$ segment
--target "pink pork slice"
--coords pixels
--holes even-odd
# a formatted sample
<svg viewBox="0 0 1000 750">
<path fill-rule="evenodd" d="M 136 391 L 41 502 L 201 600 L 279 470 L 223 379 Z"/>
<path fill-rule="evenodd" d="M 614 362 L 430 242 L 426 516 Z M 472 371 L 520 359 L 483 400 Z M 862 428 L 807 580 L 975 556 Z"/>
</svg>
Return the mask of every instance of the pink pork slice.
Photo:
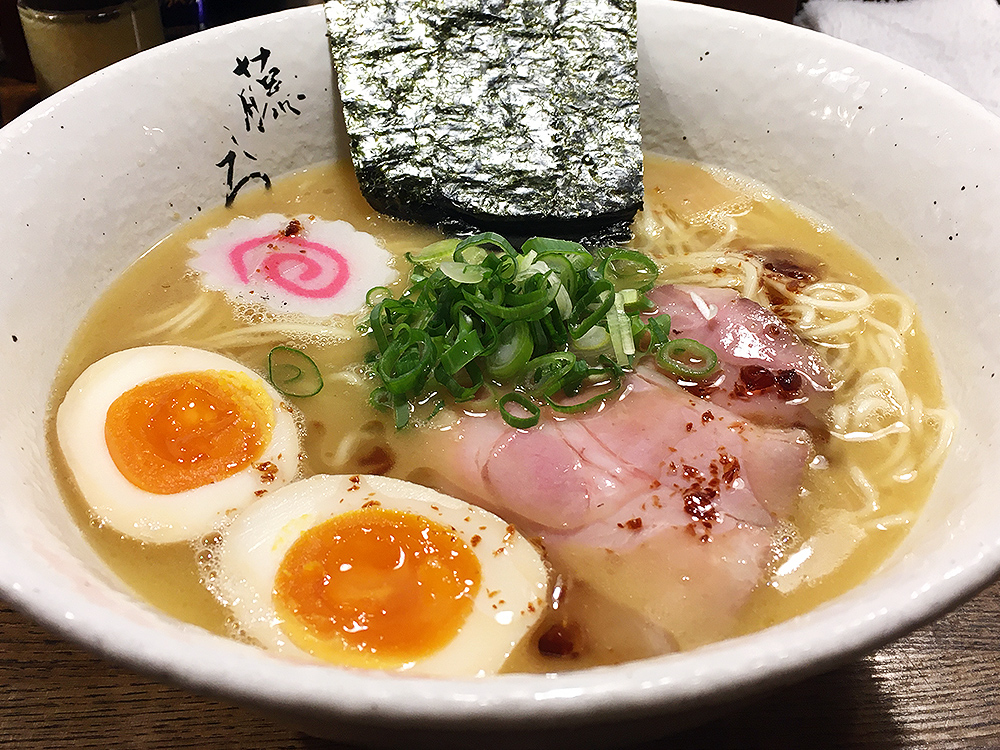
<svg viewBox="0 0 1000 750">
<path fill-rule="evenodd" d="M 549 419 L 531 430 L 511 429 L 498 415 L 466 416 L 431 437 L 432 464 L 446 479 L 447 489 L 516 523 L 523 532 L 540 539 L 552 563 L 614 601 L 634 609 L 671 632 L 683 649 L 731 635 L 738 613 L 762 577 L 771 555 L 771 526 L 788 514 L 796 497 L 811 446 L 804 430 L 758 427 L 727 410 L 692 395 L 654 370 L 642 368 L 628 379 L 621 397 L 597 411 L 567 419 Z"/>
<path fill-rule="evenodd" d="M 831 381 L 825 366 L 812 348 L 800 340 L 779 317 L 769 310 L 729 289 L 678 285 L 665 285 L 651 290 L 648 295 L 657 308 L 656 313 L 669 313 L 672 338 L 691 338 L 713 349 L 719 357 L 719 374 L 691 388 L 693 392 L 757 423 L 778 426 L 822 427 L 821 417 L 832 401 Z"/>
</svg>

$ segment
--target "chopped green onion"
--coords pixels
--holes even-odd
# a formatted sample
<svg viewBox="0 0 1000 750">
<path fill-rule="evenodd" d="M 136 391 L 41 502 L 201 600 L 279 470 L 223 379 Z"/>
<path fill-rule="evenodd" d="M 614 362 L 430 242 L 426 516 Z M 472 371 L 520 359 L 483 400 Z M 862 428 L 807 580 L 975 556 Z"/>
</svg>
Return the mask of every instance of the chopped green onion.
<svg viewBox="0 0 1000 750">
<path fill-rule="evenodd" d="M 525 321 L 515 321 L 502 329 L 498 335 L 498 346 L 495 352 L 486 358 L 486 368 L 491 377 L 500 382 L 510 382 L 522 371 L 531 357 L 534 348 L 529 326 Z"/>
<path fill-rule="evenodd" d="M 559 320 L 565 320 L 571 315 L 573 307 L 571 298 L 569 293 L 564 285 L 558 285 L 554 301 L 559 312 Z"/>
<path fill-rule="evenodd" d="M 412 408 L 411 404 L 407 400 L 396 398 L 393 403 L 393 407 L 395 426 L 398 429 L 402 429 L 409 421 Z"/>
<path fill-rule="evenodd" d="M 391 292 L 386 286 L 377 286 L 369 290 L 366 295 L 366 305 L 373 306 L 379 302 L 391 296 Z"/>
<path fill-rule="evenodd" d="M 570 330 L 572 338 L 578 339 L 598 322 L 605 317 L 614 304 L 613 286 L 605 280 L 601 280 L 594 283 L 577 304 L 575 312 L 578 316 L 586 315 L 581 322 Z"/>
<path fill-rule="evenodd" d="M 394 340 L 383 354 L 377 366 L 377 371 L 386 388 L 394 395 L 402 395 L 412 391 L 421 389 L 433 365 L 435 347 L 426 332 L 406 327 L 404 334 Z"/>
<path fill-rule="evenodd" d="M 568 294 L 575 294 L 577 287 L 577 270 L 573 265 L 570 259 L 565 254 L 550 253 L 546 253 L 538 256 L 538 262 L 543 264 L 553 271 L 556 276 L 565 288 Z"/>
<path fill-rule="evenodd" d="M 530 360 L 525 366 L 525 372 L 522 387 L 529 393 L 535 393 L 545 396 L 555 393 L 562 387 L 563 376 L 567 374 L 573 367 L 576 361 L 576 356 L 570 352 L 553 352 Z"/>
<path fill-rule="evenodd" d="M 617 365 L 624 367 L 631 365 L 631 359 L 635 352 L 635 345 L 632 332 L 631 321 L 625 310 L 625 303 L 622 292 L 616 292 L 614 296 L 614 304 L 607 312 L 607 324 L 616 358 Z"/>
<path fill-rule="evenodd" d="M 655 347 L 664 344 L 669 340 L 671 319 L 669 314 L 660 314 L 650 317 L 647 321 L 647 328 L 651 337 L 651 342 Z"/>
<path fill-rule="evenodd" d="M 611 339 L 610 335 L 606 329 L 600 326 L 594 325 L 579 338 L 573 340 L 573 349 L 578 352 L 585 352 L 602 351 L 608 348 L 611 344 Z"/>
<path fill-rule="evenodd" d="M 635 354 L 635 346 L 632 329 L 632 321 L 626 312 L 629 296 L 624 292 L 616 292 L 615 297 L 615 310 L 618 315 L 621 331 L 623 351 L 627 358 Z M 624 367 L 628 362 L 618 362 Z"/>
<path fill-rule="evenodd" d="M 585 380 L 589 377 L 605 377 L 609 374 L 606 369 L 598 367 L 593 368 L 584 360 L 576 359 L 572 367 L 565 374 L 561 384 L 563 394 L 567 396 L 574 396 L 578 394 L 583 386 Z"/>
<path fill-rule="evenodd" d="M 562 253 L 579 252 L 584 251 L 583 246 L 579 243 L 568 240 L 549 238 L 534 237 L 525 241 L 522 245 L 521 252 L 526 253 L 534 251 L 539 254 L 550 252 Z"/>
<path fill-rule="evenodd" d="M 407 254 L 407 258 L 414 264 L 432 268 L 438 267 L 443 261 L 452 259 L 456 248 L 459 243 L 458 239 L 446 239 L 432 244 L 415 254 Z"/>
<path fill-rule="evenodd" d="M 456 248 L 452 258 L 453 262 L 474 265 L 482 264 L 490 255 L 489 251 L 478 245 L 469 245 L 460 243 Z"/>
<path fill-rule="evenodd" d="M 615 376 L 609 383 L 608 387 L 589 397 L 583 400 L 570 403 L 564 402 L 557 402 L 547 395 L 545 398 L 546 403 L 554 410 L 560 413 L 579 413 L 585 411 L 593 406 L 606 400 L 612 395 L 621 389 L 622 383 L 620 377 Z"/>
<path fill-rule="evenodd" d="M 717 355 L 712 349 L 692 339 L 686 338 L 681 338 L 669 341 L 658 348 L 656 355 L 656 362 L 663 369 L 676 376 L 698 380 L 712 373 L 717 365 Z"/>
<path fill-rule="evenodd" d="M 639 356 L 656 353 L 659 359 L 668 358 L 669 318 L 657 315 L 644 324 L 640 315 L 654 308 L 644 293 L 656 282 L 657 266 L 638 251 L 608 247 L 592 253 L 575 241 L 531 237 L 518 251 L 500 234 L 488 232 L 461 240 L 443 240 L 407 257 L 414 263 L 409 286 L 397 299 L 384 286 L 372 289 L 366 297 L 371 310 L 364 330 L 376 348 L 365 359 L 379 382 L 370 399 L 373 405 L 393 414 L 397 429 L 419 416 L 422 421 L 446 390 L 453 400 L 497 403 L 497 392 L 512 391 L 500 399 L 505 420 L 519 427 L 537 423 L 542 405 L 566 413 L 578 412 L 610 396 Z M 692 378 L 701 363 L 701 353 L 680 354 L 682 377 Z M 611 383 L 596 394 L 573 403 L 566 402 L 595 387 L 595 383 Z"/>
<path fill-rule="evenodd" d="M 369 316 L 370 333 L 374 337 L 379 350 L 383 351 L 388 347 L 389 343 L 388 337 L 386 333 L 386 329 L 388 322 L 388 312 L 385 305 L 394 300 L 390 300 L 383 299 L 375 304 Z"/>
<path fill-rule="evenodd" d="M 520 392 L 510 392 L 499 399 L 498 406 L 503 420 L 513 427 L 520 429 L 527 429 L 535 426 L 540 418 L 540 410 L 538 406 Z M 506 406 L 510 403 L 515 403 L 528 413 L 524 416 L 513 414 Z"/>
<path fill-rule="evenodd" d="M 471 328 L 477 332 L 483 347 L 482 356 L 488 356 L 494 353 L 498 345 L 497 337 L 498 329 L 497 325 L 491 318 L 482 316 L 465 301 L 456 302 L 450 309 L 451 321 L 449 329 L 453 331 L 456 323 L 460 332 Z"/>
<path fill-rule="evenodd" d="M 284 395 L 303 398 L 318 394 L 323 389 L 323 380 L 319 369 L 315 362 L 302 351 L 285 346 L 276 346 L 268 354 L 268 379 L 277 390 Z"/>
<path fill-rule="evenodd" d="M 460 283 L 471 284 L 476 284 L 483 280 L 485 276 L 485 270 L 480 266 L 472 263 L 453 261 L 445 261 L 440 264 L 439 269 L 448 277 Z"/>
<path fill-rule="evenodd" d="M 441 353 L 440 364 L 449 375 L 453 375 L 466 366 L 477 357 L 484 353 L 484 348 L 476 331 L 470 327 L 461 332 L 455 342 Z"/>
<path fill-rule="evenodd" d="M 447 388 L 457 402 L 464 402 L 474 399 L 484 384 L 482 372 L 474 366 L 467 367 L 466 372 L 470 375 L 471 385 L 464 385 L 457 380 L 453 374 L 447 372 L 441 365 L 435 371 L 435 379 Z"/>
<path fill-rule="evenodd" d="M 559 255 L 566 258 L 578 272 L 591 267 L 594 259 L 593 255 L 584 249 L 583 245 L 573 241 L 534 237 L 525 241 L 522 246 L 522 252 L 526 253 L 531 252 L 537 253 L 539 257 L 547 255 Z"/>
<path fill-rule="evenodd" d="M 639 302 L 639 292 L 635 289 L 627 288 L 615 293 L 621 297 L 624 307 L 633 307 Z"/>
<path fill-rule="evenodd" d="M 628 288 L 643 292 L 647 291 L 655 285 L 659 270 L 654 262 L 647 256 L 637 251 L 625 249 L 612 249 L 602 262 L 599 268 L 601 275 L 612 283 L 618 292 Z"/>
<path fill-rule="evenodd" d="M 498 304 L 491 300 L 475 296 L 467 292 L 463 292 L 467 301 L 475 309 L 504 320 L 529 320 L 541 318 L 546 308 L 553 300 L 557 289 L 547 288 L 540 290 L 518 295 L 516 300 L 512 300 L 515 304 Z"/>
<path fill-rule="evenodd" d="M 456 254 L 467 247 L 490 245 L 494 246 L 511 256 L 517 256 L 518 254 L 511 244 L 502 236 L 493 232 L 486 232 L 467 238 L 458 243 L 455 250 Z"/>
</svg>

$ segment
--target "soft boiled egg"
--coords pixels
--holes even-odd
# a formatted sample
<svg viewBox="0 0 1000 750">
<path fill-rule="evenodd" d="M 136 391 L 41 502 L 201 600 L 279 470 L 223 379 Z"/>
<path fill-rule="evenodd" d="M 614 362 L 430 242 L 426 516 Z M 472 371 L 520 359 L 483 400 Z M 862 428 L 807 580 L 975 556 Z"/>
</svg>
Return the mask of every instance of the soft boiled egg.
<svg viewBox="0 0 1000 750">
<path fill-rule="evenodd" d="M 299 431 L 294 412 L 268 383 L 250 369 L 220 354 L 183 346 L 147 346 L 116 352 L 89 366 L 72 385 L 56 413 L 57 440 L 77 485 L 96 519 L 131 537 L 158 544 L 198 539 L 216 528 L 226 516 L 296 477 L 299 458 Z"/>
<path fill-rule="evenodd" d="M 319 475 L 293 483 L 242 511 L 224 530 L 218 547 L 212 549 L 206 577 L 217 597 L 231 609 L 240 631 L 268 649 L 292 656 L 309 655 L 324 662 L 434 676 L 479 676 L 497 673 L 515 645 L 533 628 L 546 606 L 549 569 L 538 549 L 505 521 L 478 507 L 407 481 L 372 475 Z"/>
</svg>

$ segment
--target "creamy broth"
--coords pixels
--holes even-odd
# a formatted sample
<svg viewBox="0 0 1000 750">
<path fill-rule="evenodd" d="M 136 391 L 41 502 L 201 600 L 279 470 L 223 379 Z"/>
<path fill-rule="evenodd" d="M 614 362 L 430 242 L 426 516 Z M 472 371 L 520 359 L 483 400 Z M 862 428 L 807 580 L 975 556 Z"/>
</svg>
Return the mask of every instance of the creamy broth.
<svg viewBox="0 0 1000 750">
<path fill-rule="evenodd" d="M 440 238 L 436 232 L 379 216 L 362 199 L 348 164 L 313 167 L 275 182 L 271 190 L 240 195 L 232 209 L 218 208 L 195 219 L 142 255 L 98 302 L 74 337 L 54 388 L 54 408 L 75 378 L 91 363 L 120 349 L 154 343 L 181 344 L 219 351 L 263 372 L 269 349 L 280 343 L 304 348 L 322 369 L 327 384 L 318 396 L 294 401 L 303 414 L 304 473 L 381 473 L 404 478 L 421 476 L 420 429 L 395 431 L 391 418 L 367 404 L 372 385 L 359 365 L 368 346 L 349 319 L 332 332 L 304 329 L 250 340 L 239 333 L 252 321 L 236 314 L 221 293 L 202 291 L 186 264 L 189 243 L 240 214 L 252 217 L 273 212 L 344 220 L 380 239 L 397 257 L 397 268 L 404 277 L 408 266 L 402 256 Z M 888 455 L 898 459 L 898 445 L 873 450 L 870 443 L 831 439 L 816 447 L 819 457 L 809 467 L 793 518 L 779 527 L 769 579 L 755 590 L 730 635 L 750 632 L 790 618 L 840 594 L 872 574 L 901 539 L 929 493 L 941 447 L 947 440 L 947 415 L 940 410 L 943 398 L 928 341 L 916 322 L 905 331 L 905 352 L 898 352 L 900 378 L 911 400 L 924 410 L 926 430 L 910 430 L 909 461 L 896 477 L 882 478 Z M 821 263 L 825 279 L 855 285 L 874 295 L 897 293 L 869 262 L 826 226 L 770 196 L 756 185 L 691 164 L 650 157 L 645 165 L 646 209 L 636 226 L 660 213 L 682 228 L 689 244 L 792 248 Z M 112 570 L 142 598 L 170 615 L 218 633 L 233 635 L 228 613 L 202 586 L 196 551 L 189 544 L 153 545 L 133 541 L 93 521 L 66 470 L 50 427 L 51 452 L 70 509 L 88 539 Z M 507 663 L 507 671 L 548 671 L 588 666 L 647 655 L 631 644 L 628 626 L 619 635 L 573 660 L 542 658 L 528 638 Z M 183 310 L 202 294 L 210 297 L 207 313 L 182 331 L 168 324 L 173 312 Z M 682 257 L 652 253 L 665 268 L 662 283 L 690 273 Z M 819 347 L 837 372 L 844 367 L 842 349 Z M 635 244 L 648 251 L 659 239 L 639 230 Z M 851 362 L 852 372 L 864 372 L 872 362 Z M 591 619 L 615 623 L 613 609 Z M 930 454 L 930 466 L 920 460 Z"/>
</svg>

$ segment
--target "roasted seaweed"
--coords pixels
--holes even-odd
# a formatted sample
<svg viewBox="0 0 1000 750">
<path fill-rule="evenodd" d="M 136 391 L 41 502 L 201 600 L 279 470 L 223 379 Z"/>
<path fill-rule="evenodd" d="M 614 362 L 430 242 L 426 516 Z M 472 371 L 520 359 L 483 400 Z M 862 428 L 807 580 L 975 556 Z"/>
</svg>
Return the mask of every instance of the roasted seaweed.
<svg viewBox="0 0 1000 750">
<path fill-rule="evenodd" d="M 491 230 L 523 236 L 543 235 L 573 238 L 622 236 L 642 202 L 642 161 L 639 128 L 635 1 L 625 0 L 331 0 L 326 7 L 331 52 L 337 75 L 356 172 L 364 195 L 376 210 L 401 218 L 443 226 L 452 232 Z"/>
</svg>

